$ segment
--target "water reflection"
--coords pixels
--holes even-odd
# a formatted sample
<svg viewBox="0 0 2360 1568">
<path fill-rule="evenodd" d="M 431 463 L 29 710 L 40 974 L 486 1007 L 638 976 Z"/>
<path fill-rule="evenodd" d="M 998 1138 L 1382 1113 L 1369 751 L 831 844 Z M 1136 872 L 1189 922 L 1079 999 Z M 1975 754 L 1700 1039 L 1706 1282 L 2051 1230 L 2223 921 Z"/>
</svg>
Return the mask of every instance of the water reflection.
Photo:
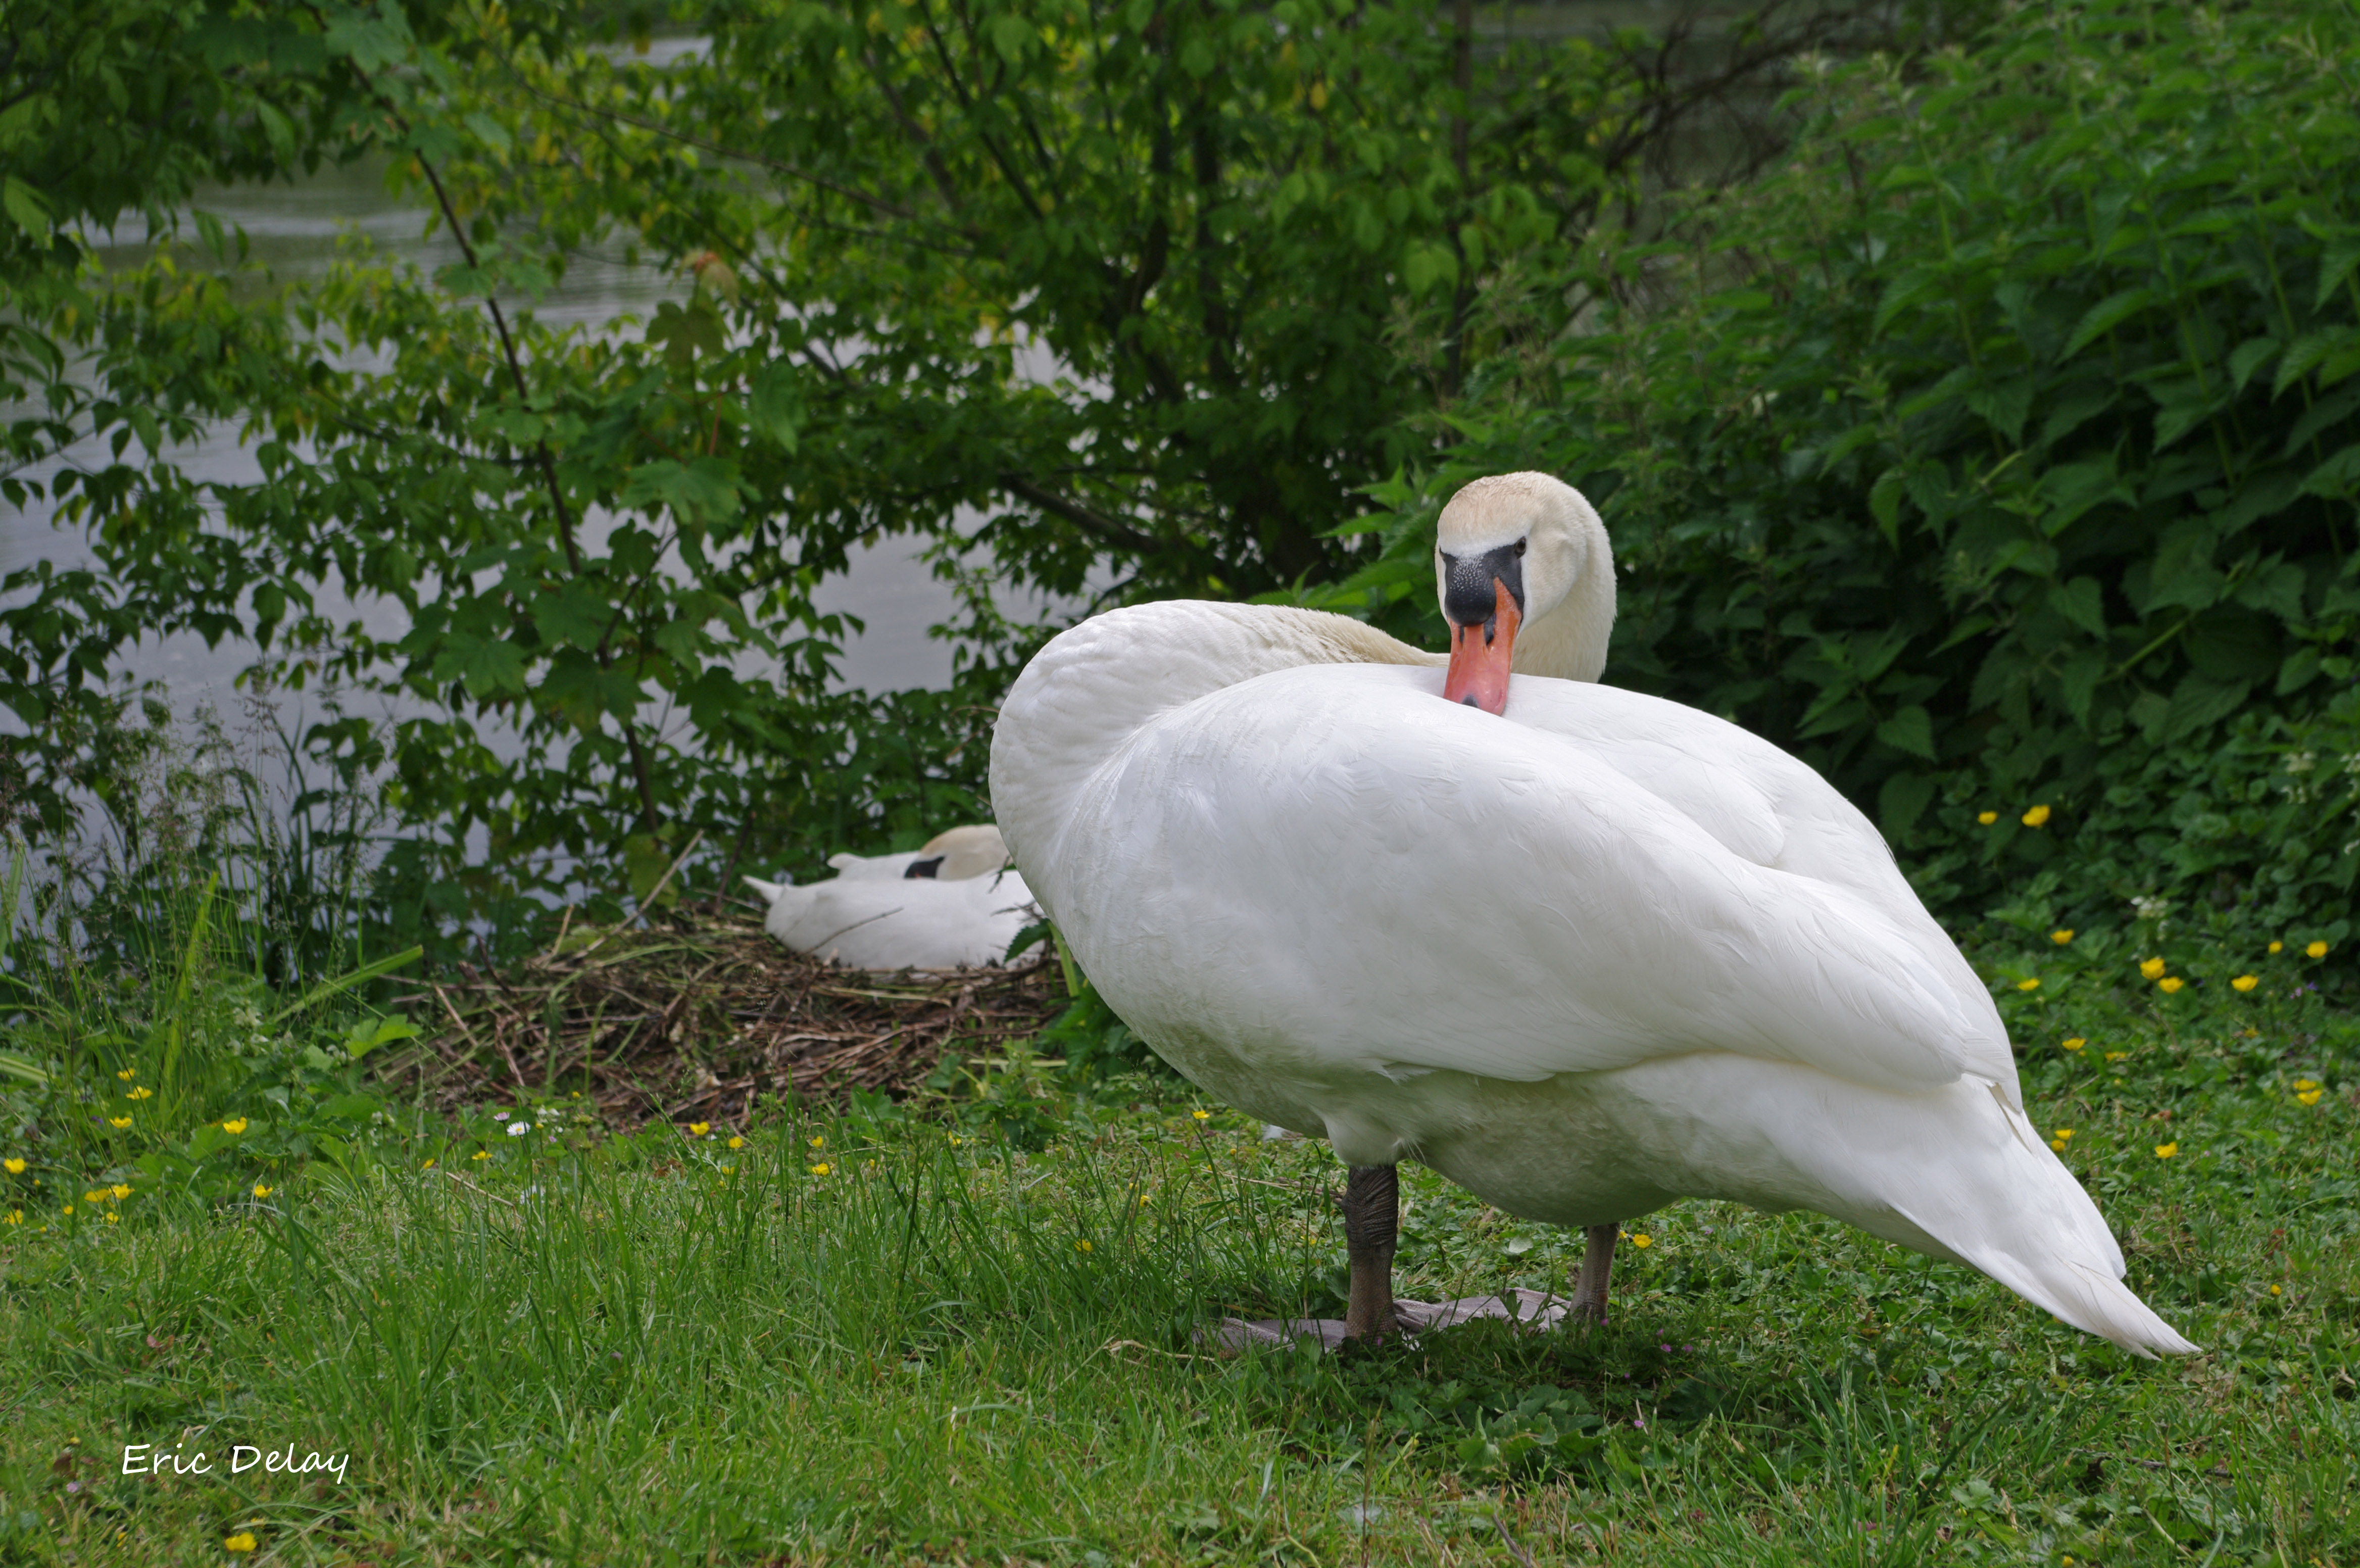
<svg viewBox="0 0 2360 1568">
<path fill-rule="evenodd" d="M 388 254 L 410 260 L 429 271 L 460 259 L 448 234 L 426 235 L 428 210 L 388 195 L 384 160 L 366 159 L 290 183 L 239 186 L 208 192 L 198 205 L 246 236 L 251 258 L 282 280 L 324 274 L 344 233 L 356 231 Z M 869 629 L 847 639 L 841 685 L 873 690 L 946 686 L 951 674 L 952 648 L 928 632 L 954 613 L 954 596 L 918 555 L 920 541 L 889 539 L 853 553 L 848 573 L 826 582 L 814 597 L 821 610 L 857 616 Z M 683 292 L 681 280 L 643 263 L 618 243 L 582 251 L 555 289 L 528 307 L 546 321 L 599 328 L 628 313 L 644 318 L 661 300 Z M 195 635 L 145 639 L 119 661 L 126 674 L 163 681 L 182 713 L 208 701 L 225 711 L 235 710 L 231 683 L 253 657 L 252 645 L 235 641 L 210 649 Z M 21 510 L 0 503 L 0 574 L 47 558 L 62 567 L 88 564 L 92 554 L 76 531 L 55 526 L 54 508 L 45 499 Z M 251 451 L 230 426 L 215 426 L 192 445 L 173 448 L 170 456 L 196 482 L 253 483 L 263 477 Z M 353 601 L 325 584 L 321 607 L 338 624 L 357 619 L 375 636 L 399 635 L 405 628 L 399 608 L 380 600 Z M 106 266 L 129 267 L 146 259 L 150 236 L 136 217 L 97 247 Z M 104 444 L 88 440 L 58 460 L 26 471 L 46 484 L 61 466 L 104 461 Z M 657 40 L 648 56 L 660 63 L 703 47 L 702 39 Z"/>
</svg>

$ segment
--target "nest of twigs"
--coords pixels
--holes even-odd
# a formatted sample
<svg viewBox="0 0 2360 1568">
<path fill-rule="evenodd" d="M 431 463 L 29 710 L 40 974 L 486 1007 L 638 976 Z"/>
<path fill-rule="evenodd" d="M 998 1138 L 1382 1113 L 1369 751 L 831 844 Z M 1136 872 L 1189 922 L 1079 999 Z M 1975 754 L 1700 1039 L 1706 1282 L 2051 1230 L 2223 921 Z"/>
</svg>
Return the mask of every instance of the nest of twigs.
<svg viewBox="0 0 2360 1568">
<path fill-rule="evenodd" d="M 630 1127 L 656 1119 L 742 1124 L 762 1095 L 805 1103 L 840 1103 L 853 1089 L 900 1096 L 931 1074 L 947 1053 L 987 1055 L 1038 1030 L 1066 1001 L 1056 964 L 1036 961 L 1020 967 L 881 974 L 835 968 L 791 951 L 753 925 L 721 924 L 572 933 L 551 951 L 507 970 L 486 971 L 462 962 L 457 978 L 430 982 L 409 998 L 410 1019 L 430 1033 L 378 1069 L 380 1078 L 447 1110 L 493 1098 L 581 1093 L 610 1125 Z"/>
</svg>

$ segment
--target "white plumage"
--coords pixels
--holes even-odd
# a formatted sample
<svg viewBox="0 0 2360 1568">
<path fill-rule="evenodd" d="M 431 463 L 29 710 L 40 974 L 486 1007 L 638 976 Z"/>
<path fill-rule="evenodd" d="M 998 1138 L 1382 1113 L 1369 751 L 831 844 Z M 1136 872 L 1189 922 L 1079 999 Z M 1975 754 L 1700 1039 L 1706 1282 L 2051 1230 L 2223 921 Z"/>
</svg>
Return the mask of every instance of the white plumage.
<svg viewBox="0 0 2360 1568">
<path fill-rule="evenodd" d="M 1513 541 L 1529 607 L 1502 716 L 1442 700 L 1440 662 L 1342 618 L 1267 608 L 1176 602 L 1113 611 L 1063 633 L 1027 667 L 1002 708 L 991 764 L 995 812 L 1019 865 L 1095 984 L 1132 1027 L 1193 1080 L 1256 1117 L 1328 1140 L 1356 1168 L 1415 1158 L 1517 1216 L 1584 1226 L 1627 1220 L 1684 1195 L 1822 1212 L 1927 1254 L 1970 1263 L 2064 1320 L 2139 1353 L 2192 1349 L 2120 1282 L 2124 1259 L 2093 1205 L 2027 1119 L 2005 1030 L 1986 989 L 1913 894 L 1874 827 L 1816 773 L 1765 741 L 1699 710 L 1593 683 L 1612 608 L 1604 532 L 1577 493 L 1536 475 L 1463 492 L 1442 523 L 1446 563 Z"/>
<path fill-rule="evenodd" d="M 917 851 L 871 858 L 841 853 L 829 861 L 837 876 L 802 886 L 744 879 L 770 903 L 766 931 L 791 948 L 856 969 L 887 970 L 909 968 L 938 970 L 998 964 L 1026 923 L 1037 915 L 1024 878 L 1005 867 L 1006 850 L 995 828 L 986 825 L 948 830 Z"/>
</svg>

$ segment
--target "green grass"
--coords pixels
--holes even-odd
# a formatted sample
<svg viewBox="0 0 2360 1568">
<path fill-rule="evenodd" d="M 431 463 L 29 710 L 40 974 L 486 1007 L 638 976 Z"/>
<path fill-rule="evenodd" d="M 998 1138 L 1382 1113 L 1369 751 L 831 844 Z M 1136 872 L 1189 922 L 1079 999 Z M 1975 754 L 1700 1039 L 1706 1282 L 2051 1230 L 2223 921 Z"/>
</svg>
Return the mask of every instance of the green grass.
<svg viewBox="0 0 2360 1568">
<path fill-rule="evenodd" d="M 2073 1054 L 2034 1044 L 2025 1071 L 2039 1124 L 2073 1126 L 2069 1153 L 2126 1245 L 2135 1286 L 2207 1354 L 2145 1364 L 2066 1328 L 1971 1272 L 1914 1256 L 1821 1219 L 1690 1202 L 1632 1224 L 1651 1245 L 1622 1252 L 1613 1327 L 1588 1339 L 1478 1325 L 1379 1354 L 1203 1356 L 1189 1331 L 1218 1312 L 1335 1311 L 1343 1270 L 1338 1225 L 1309 1189 L 1337 1180 L 1333 1159 L 1136 1080 L 1054 1104 L 1056 1136 L 1032 1154 L 923 1120 L 769 1125 L 738 1149 L 667 1132 L 609 1140 L 545 1113 L 546 1130 L 474 1140 L 391 1125 L 229 1205 L 147 1189 L 93 1206 L 38 1164 L 7 1180 L 27 1218 L 0 1245 L 0 1562 L 226 1562 L 224 1539 L 250 1528 L 260 1561 L 289 1563 L 759 1563 L 820 1560 L 1704 1563 L 2355 1563 L 2360 1261 L 2351 1090 L 2339 1065 L 2340 1017 L 2213 1013 L 2109 992 L 2107 1025 Z M 1413 1170 L 1399 1284 L 1414 1296 L 1565 1283 L 1569 1237 L 1511 1221 Z M 230 1444 L 350 1455 L 344 1478 L 222 1473 Z M 214 1456 L 207 1476 L 122 1476 L 126 1442 Z"/>
</svg>

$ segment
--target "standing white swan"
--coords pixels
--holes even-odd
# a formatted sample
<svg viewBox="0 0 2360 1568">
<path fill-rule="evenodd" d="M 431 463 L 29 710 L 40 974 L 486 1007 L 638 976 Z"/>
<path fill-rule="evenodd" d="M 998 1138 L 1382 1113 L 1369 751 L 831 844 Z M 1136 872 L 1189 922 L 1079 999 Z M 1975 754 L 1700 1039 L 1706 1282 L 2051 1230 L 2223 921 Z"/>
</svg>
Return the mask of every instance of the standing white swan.
<svg viewBox="0 0 2360 1568">
<path fill-rule="evenodd" d="M 1675 703 L 1598 685 L 1614 610 L 1613 563 L 1603 526 L 1579 493 L 1547 476 L 1520 473 L 1471 483 L 1442 512 L 1436 565 L 1454 649 L 1445 663 L 1345 618 L 1282 609 L 1179 601 L 1112 611 L 1062 633 L 1026 667 L 1001 709 L 990 768 L 995 814 L 1018 865 L 1095 984 L 1127 1022 L 1188 1078 L 1255 1117 L 1328 1140 L 1349 1167 L 1350 1333 L 1391 1332 L 1395 1162 L 1414 1157 L 1510 1213 L 1589 1230 L 1573 1310 L 1602 1320 L 1616 1224 L 1684 1195 L 1822 1212 L 1917 1251 L 1972 1265 L 2067 1321 L 2140 1354 L 2193 1350 L 2122 1283 L 2124 1258 L 2094 1206 L 2027 1119 L 2006 1034 L 1985 987 L 1913 894 L 1875 828 L 1809 767 L 1733 725 Z"/>
</svg>

